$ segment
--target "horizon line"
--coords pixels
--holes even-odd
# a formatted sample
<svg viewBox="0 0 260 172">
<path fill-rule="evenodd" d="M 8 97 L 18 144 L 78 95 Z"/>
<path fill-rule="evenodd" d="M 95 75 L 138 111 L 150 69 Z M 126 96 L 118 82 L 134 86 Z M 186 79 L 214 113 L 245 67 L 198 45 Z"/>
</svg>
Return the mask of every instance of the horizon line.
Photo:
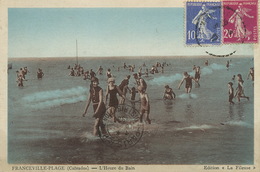
<svg viewBox="0 0 260 172">
<path fill-rule="evenodd" d="M 137 56 L 137 55 L 135 56 L 78 56 L 77 58 L 138 58 L 142 57 L 153 58 L 158 57 L 156 58 L 169 57 L 167 58 L 176 57 L 202 57 L 219 58 L 225 58 L 236 57 L 253 56 L 254 58 L 254 55 L 231 55 L 226 57 L 222 57 L 206 55 L 151 55 L 153 56 L 147 55 L 143 55 Z M 65 57 L 60 56 L 57 56 L 53 57 L 8 57 L 8 59 L 14 59 L 25 58 L 23 59 L 32 58 L 76 58 L 75 56 L 63 56 Z"/>
</svg>

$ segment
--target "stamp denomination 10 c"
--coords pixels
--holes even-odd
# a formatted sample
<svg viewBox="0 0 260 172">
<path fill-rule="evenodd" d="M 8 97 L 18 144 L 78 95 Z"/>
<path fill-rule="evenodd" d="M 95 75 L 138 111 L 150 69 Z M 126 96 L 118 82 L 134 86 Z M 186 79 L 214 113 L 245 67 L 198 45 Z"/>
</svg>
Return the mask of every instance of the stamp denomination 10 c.
<svg viewBox="0 0 260 172">
<path fill-rule="evenodd" d="M 205 44 L 204 45 L 208 44 L 212 45 L 217 44 L 215 45 L 221 44 L 221 3 L 219 2 L 187 2 L 186 5 L 186 44 L 189 45 L 194 45 L 196 44 L 201 45 Z"/>
</svg>

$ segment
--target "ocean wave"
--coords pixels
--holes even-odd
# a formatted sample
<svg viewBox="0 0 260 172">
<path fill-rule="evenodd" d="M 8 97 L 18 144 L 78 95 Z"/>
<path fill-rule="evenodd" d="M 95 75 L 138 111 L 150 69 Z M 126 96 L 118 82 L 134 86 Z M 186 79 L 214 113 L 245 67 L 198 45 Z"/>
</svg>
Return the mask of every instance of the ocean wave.
<svg viewBox="0 0 260 172">
<path fill-rule="evenodd" d="M 170 76 L 162 76 L 154 78 L 148 82 L 151 83 L 153 85 L 162 85 L 169 84 L 182 79 L 182 75 L 178 73 Z"/>
<path fill-rule="evenodd" d="M 34 109 L 42 109 L 47 108 L 60 106 L 66 104 L 71 104 L 86 100 L 86 96 L 85 96 L 88 89 L 86 88 L 80 87 L 76 87 L 74 88 L 62 90 L 55 90 L 39 92 L 34 93 L 27 95 L 22 98 L 25 103 L 26 101 L 27 106 L 28 106 Z"/>
<path fill-rule="evenodd" d="M 174 129 L 177 131 L 190 130 L 203 130 L 217 128 L 215 126 L 203 124 L 204 125 L 194 125 L 187 127 L 178 128 Z"/>
<path fill-rule="evenodd" d="M 179 73 L 176 73 L 176 74 L 168 76 L 162 76 L 156 77 L 149 81 L 150 84 L 155 85 L 163 85 L 170 84 L 176 81 L 181 81 L 183 75 Z M 211 65 L 204 67 L 201 70 L 201 75 L 206 75 L 211 74 L 215 71 L 213 70 L 222 70 L 226 69 L 225 65 L 215 64 L 217 63 L 212 63 Z M 187 73 L 190 74 L 188 75 L 194 76 L 196 72 L 192 71 Z"/>
<path fill-rule="evenodd" d="M 253 125 L 243 121 L 229 121 L 221 124 L 224 124 L 222 125 L 236 126 L 245 127 L 249 128 L 253 128 Z"/>
<path fill-rule="evenodd" d="M 188 93 L 190 94 L 185 93 L 178 96 L 178 97 L 182 99 L 188 99 L 190 98 L 195 99 L 199 97 L 195 94 L 191 93 Z"/>
</svg>

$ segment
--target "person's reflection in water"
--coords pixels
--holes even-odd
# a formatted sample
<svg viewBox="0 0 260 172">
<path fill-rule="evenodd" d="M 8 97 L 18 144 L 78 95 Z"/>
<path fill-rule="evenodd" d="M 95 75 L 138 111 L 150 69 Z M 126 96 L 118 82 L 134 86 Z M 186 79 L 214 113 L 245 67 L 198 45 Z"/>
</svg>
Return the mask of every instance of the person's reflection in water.
<svg viewBox="0 0 260 172">
<path fill-rule="evenodd" d="M 237 108 L 237 112 L 239 120 L 243 121 L 244 117 L 244 104 L 242 103 L 241 102 Z"/>
<path fill-rule="evenodd" d="M 193 116 L 194 112 L 191 104 L 187 104 L 185 110 L 185 118 L 189 120 L 193 119 Z"/>
<path fill-rule="evenodd" d="M 173 106 L 175 105 L 175 101 L 171 100 L 163 100 L 165 106 L 164 106 L 166 110 L 166 112 L 172 112 Z"/>
<path fill-rule="evenodd" d="M 229 116 L 230 120 L 233 120 L 234 118 L 234 113 L 233 109 L 234 107 L 233 106 L 229 106 Z"/>
</svg>

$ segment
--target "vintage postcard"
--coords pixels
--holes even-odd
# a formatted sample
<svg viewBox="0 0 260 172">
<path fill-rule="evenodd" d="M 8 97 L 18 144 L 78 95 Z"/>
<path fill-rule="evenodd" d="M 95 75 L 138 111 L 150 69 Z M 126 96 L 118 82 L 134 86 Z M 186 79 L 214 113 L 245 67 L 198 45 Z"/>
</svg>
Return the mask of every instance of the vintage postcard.
<svg viewBox="0 0 260 172">
<path fill-rule="evenodd" d="M 239 171 L 256 172 L 260 171 L 259 160 L 259 90 L 258 68 L 260 55 L 259 48 L 259 18 L 258 0 L 191 1 L 167 0 L 163 1 L 111 0 L 84 1 L 80 0 L 43 0 L 0 0 L 0 11 L 1 93 L 1 139 L 0 172 L 55 171 L 91 172 L 100 171 L 170 171 Z"/>
</svg>

